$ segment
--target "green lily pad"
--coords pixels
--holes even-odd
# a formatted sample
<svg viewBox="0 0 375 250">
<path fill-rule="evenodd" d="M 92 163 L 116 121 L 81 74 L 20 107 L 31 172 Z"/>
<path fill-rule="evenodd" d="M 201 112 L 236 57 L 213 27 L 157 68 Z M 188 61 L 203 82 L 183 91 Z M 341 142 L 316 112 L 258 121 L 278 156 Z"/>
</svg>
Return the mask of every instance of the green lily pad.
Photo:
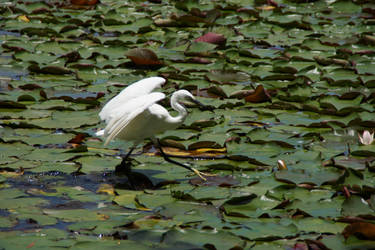
<svg viewBox="0 0 375 250">
<path fill-rule="evenodd" d="M 327 200 L 313 201 L 306 201 L 296 200 L 286 207 L 286 209 L 290 209 L 297 210 L 301 211 L 311 216 L 316 217 L 329 218 L 333 218 L 341 215 L 341 207 L 343 203 L 344 202 L 340 199 L 325 199 Z"/>
<path fill-rule="evenodd" d="M 342 233 L 343 229 L 348 225 L 344 223 L 340 223 L 328 220 L 324 220 L 319 218 L 304 218 L 302 219 L 298 219 L 295 223 L 299 230 L 303 231 L 307 233 L 328 233 L 337 234 Z"/>
<path fill-rule="evenodd" d="M 258 197 L 253 199 L 252 200 L 250 195 L 249 198 L 251 199 L 244 199 L 239 203 L 241 204 L 232 204 L 233 202 L 228 203 L 223 206 L 223 208 L 225 211 L 227 215 L 234 216 L 244 217 L 257 218 L 264 214 L 267 214 L 271 216 L 278 211 L 274 210 L 273 210 L 280 202 L 264 196 Z M 237 198 L 240 199 L 242 198 Z"/>
<path fill-rule="evenodd" d="M 60 111 L 56 111 L 52 113 L 51 118 L 36 119 L 29 122 L 41 128 L 63 128 L 61 129 L 67 128 L 69 129 L 78 128 L 82 126 L 94 125 L 99 123 L 99 121 L 96 113 L 87 111 L 63 111 L 65 112 Z M 86 119 L 82 119 L 83 116 Z"/>
<path fill-rule="evenodd" d="M 173 247 L 196 248 L 200 248 L 206 246 L 214 247 L 217 249 L 227 249 L 239 247 L 242 247 L 244 243 L 242 240 L 236 237 L 229 233 L 222 231 L 216 232 L 218 233 L 213 234 L 209 232 L 199 232 L 195 230 L 186 230 L 185 232 L 181 232 L 176 230 L 169 230 L 165 235 L 163 242 L 164 243 Z M 193 241 L 189 241 L 193 238 L 196 239 Z"/>
<path fill-rule="evenodd" d="M 71 222 L 90 221 L 99 220 L 100 216 L 97 212 L 93 211 L 88 211 L 84 209 L 63 209 L 65 210 L 59 209 L 61 210 L 53 209 L 43 209 L 43 213 L 54 218 L 56 218 L 65 222 Z M 86 216 L 81 216 L 84 214 Z"/>
<path fill-rule="evenodd" d="M 299 184 L 303 183 L 308 184 L 320 186 L 324 184 L 328 184 L 337 182 L 340 177 L 343 176 L 343 172 L 341 171 L 329 168 L 330 169 L 323 169 L 314 171 L 302 169 L 285 170 L 277 171 L 275 174 L 275 178 L 280 181 L 284 181 L 288 183 L 292 183 Z"/>
<path fill-rule="evenodd" d="M 274 240 L 280 238 L 290 237 L 296 234 L 298 231 L 297 227 L 293 224 L 285 225 L 280 224 L 282 223 L 252 222 L 244 223 L 244 227 L 239 228 L 230 230 L 233 234 L 246 238 L 250 240 Z"/>
<path fill-rule="evenodd" d="M 357 134 L 375 128 L 375 73 L 374 7 L 370 0 L 344 1 L 220 1 L 94 1 L 5 1 L 1 4 L 0 57 L 0 221 L 0 246 L 7 249 L 99 248 L 162 249 L 250 249 L 369 249 L 373 248 L 371 225 L 375 206 L 375 151 L 373 145 L 361 145 Z M 167 83 L 157 90 L 169 97 L 159 103 L 176 116 L 169 102 L 170 94 L 179 89 L 186 89 L 209 108 L 204 110 L 186 103 L 188 115 L 178 128 L 157 136 L 168 154 L 175 160 L 201 171 L 217 175 L 201 179 L 189 170 L 165 161 L 147 138 L 139 144 L 129 158 L 130 169 L 116 168 L 121 160 L 118 156 L 131 147 L 132 141 L 115 140 L 105 147 L 95 132 L 106 126 L 97 116 L 102 106 L 132 82 L 152 76 L 164 77 Z M 266 90 L 266 97 L 257 95 L 256 90 Z"/>
<path fill-rule="evenodd" d="M 345 200 L 342 206 L 342 215 L 344 216 L 348 216 L 369 215 L 374 215 L 375 211 L 369 207 L 368 203 L 362 198 L 357 196 L 352 196 Z"/>
<path fill-rule="evenodd" d="M 105 171 L 107 171 L 111 169 L 114 169 L 116 165 L 120 164 L 121 160 L 113 157 L 108 157 L 88 156 L 84 156 L 75 160 L 75 162 L 79 162 L 80 163 L 82 167 L 81 171 L 85 173 L 88 173 L 94 171 L 100 172 Z"/>
<path fill-rule="evenodd" d="M 0 146 L 1 157 L 0 158 L 0 164 L 3 164 L 17 161 L 18 157 L 21 157 L 30 153 L 34 150 L 33 147 L 27 145 L 23 143 L 18 142 L 16 143 L 1 143 Z"/>
</svg>

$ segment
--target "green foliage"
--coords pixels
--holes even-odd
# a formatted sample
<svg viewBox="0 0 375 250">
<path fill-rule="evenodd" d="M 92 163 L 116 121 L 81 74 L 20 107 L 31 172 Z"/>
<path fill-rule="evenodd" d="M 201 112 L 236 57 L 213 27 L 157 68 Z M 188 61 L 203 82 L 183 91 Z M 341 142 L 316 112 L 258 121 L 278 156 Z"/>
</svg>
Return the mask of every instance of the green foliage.
<svg viewBox="0 0 375 250">
<path fill-rule="evenodd" d="M 362 145 L 357 137 L 365 130 L 373 131 L 375 127 L 375 60 L 374 5 L 370 0 L 350 1 L 298 0 L 210 1 L 123 1 L 103 0 L 92 5 L 74 5 L 67 1 L 44 1 L 38 0 L 12 1 L 0 0 L 0 246 L 6 249 L 38 249 L 73 248 L 186 249 L 373 249 L 375 204 L 375 145 Z M 189 108 L 190 114 L 179 130 L 165 132 L 160 138 L 168 153 L 202 171 L 207 171 L 220 175 L 204 181 L 190 176 L 191 172 L 164 161 L 147 142 L 136 150 L 132 162 L 133 173 L 119 174 L 114 170 L 121 160 L 117 155 L 129 147 L 130 143 L 115 141 L 105 147 L 95 133 L 102 126 L 97 115 L 104 103 L 134 81 L 156 75 L 169 79 L 163 90 L 168 96 L 177 89 L 187 88 L 202 102 L 212 107 L 214 112 Z"/>
</svg>

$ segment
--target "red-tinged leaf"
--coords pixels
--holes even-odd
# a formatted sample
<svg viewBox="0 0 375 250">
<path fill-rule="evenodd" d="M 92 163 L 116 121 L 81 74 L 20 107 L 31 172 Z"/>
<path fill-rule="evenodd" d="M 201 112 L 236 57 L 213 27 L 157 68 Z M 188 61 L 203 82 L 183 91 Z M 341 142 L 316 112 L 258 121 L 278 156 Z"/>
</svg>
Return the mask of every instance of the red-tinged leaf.
<svg viewBox="0 0 375 250">
<path fill-rule="evenodd" d="M 295 250 L 307 250 L 309 249 L 307 245 L 304 243 L 299 242 L 295 244 L 292 249 Z"/>
<path fill-rule="evenodd" d="M 103 92 L 98 92 L 96 98 L 97 99 L 98 99 L 104 96 L 106 94 Z"/>
<path fill-rule="evenodd" d="M 358 50 L 360 51 L 356 51 L 355 54 L 362 55 L 371 55 L 375 54 L 375 51 L 373 50 Z"/>
<path fill-rule="evenodd" d="M 220 45 L 225 45 L 226 43 L 226 39 L 223 35 L 215 33 L 209 32 L 204 35 L 196 39 L 195 38 L 195 42 L 203 42 L 215 44 Z"/>
<path fill-rule="evenodd" d="M 58 99 L 63 100 L 68 102 L 83 103 L 89 103 L 94 104 L 98 102 L 96 100 L 104 96 L 104 92 L 96 92 L 98 93 L 93 92 L 89 92 L 85 91 L 87 92 L 69 93 L 61 93 L 57 92 L 55 93 L 51 92 L 50 95 L 45 97 L 47 99 Z"/>
<path fill-rule="evenodd" d="M 71 0 L 71 3 L 75 5 L 94 5 L 98 3 L 100 1 L 96 0 Z"/>
<path fill-rule="evenodd" d="M 315 250 L 328 249 L 321 241 L 317 240 L 310 239 L 306 239 L 305 241 L 308 245 L 308 248 L 307 249 Z"/>
<path fill-rule="evenodd" d="M 34 10 L 30 13 L 35 14 L 41 14 L 51 12 L 49 9 L 45 8 L 38 8 Z"/>
<path fill-rule="evenodd" d="M 66 58 L 66 64 L 73 62 L 77 62 L 80 59 L 82 59 L 81 55 L 76 51 L 71 51 L 73 52 L 70 52 L 61 56 L 61 58 Z"/>
<path fill-rule="evenodd" d="M 198 177 L 191 179 L 190 182 L 192 185 L 201 186 L 211 186 L 230 187 L 239 184 L 240 182 L 231 176 L 227 175 L 229 176 L 205 176 L 206 180 L 201 179 L 203 178 Z"/>
<path fill-rule="evenodd" d="M 68 143 L 75 144 L 81 144 L 85 138 L 86 137 L 85 134 L 79 133 L 75 136 L 75 137 L 68 141 Z"/>
<path fill-rule="evenodd" d="M 347 238 L 352 235 L 353 235 L 361 239 L 374 240 L 375 240 L 375 224 L 364 222 L 354 222 L 346 227 L 343 231 L 342 233 L 345 238 Z"/>
<path fill-rule="evenodd" d="M 273 6 L 278 7 L 278 3 L 276 1 L 272 0 L 268 0 L 268 2 L 267 0 L 268 4 Z"/>
<path fill-rule="evenodd" d="M 27 248 L 32 248 L 35 244 L 35 242 L 31 242 L 28 246 L 25 247 Z"/>
<path fill-rule="evenodd" d="M 349 198 L 351 196 L 350 192 L 346 186 L 343 186 L 342 190 L 343 188 L 343 192 L 346 198 Z"/>
<path fill-rule="evenodd" d="M 41 92 L 39 93 L 42 98 L 47 99 L 48 98 L 46 93 L 43 89 L 39 91 Z"/>
<path fill-rule="evenodd" d="M 151 66 L 160 65 L 163 63 L 159 61 L 157 56 L 152 50 L 144 48 L 136 48 L 129 50 L 126 54 L 126 55 L 135 65 L 142 66 Z"/>
<path fill-rule="evenodd" d="M 347 48 L 342 48 L 338 49 L 338 54 L 347 54 L 352 55 L 354 52 L 351 50 Z"/>
<path fill-rule="evenodd" d="M 11 50 L 15 52 L 19 52 L 26 51 L 24 48 L 16 46 L 9 46 L 6 44 L 4 44 L 1 46 L 7 49 Z"/>
<path fill-rule="evenodd" d="M 254 92 L 254 93 L 251 94 L 245 97 L 246 102 L 258 103 L 270 101 L 271 100 L 271 96 L 269 94 L 264 88 L 262 85 L 258 85 Z"/>
<path fill-rule="evenodd" d="M 337 220 L 339 222 L 351 224 L 354 223 L 365 222 L 365 219 L 359 217 L 351 216 L 348 216 L 340 218 Z"/>
<path fill-rule="evenodd" d="M 31 90 L 38 89 L 42 88 L 42 87 L 36 84 L 26 84 L 18 87 L 23 90 Z"/>
</svg>

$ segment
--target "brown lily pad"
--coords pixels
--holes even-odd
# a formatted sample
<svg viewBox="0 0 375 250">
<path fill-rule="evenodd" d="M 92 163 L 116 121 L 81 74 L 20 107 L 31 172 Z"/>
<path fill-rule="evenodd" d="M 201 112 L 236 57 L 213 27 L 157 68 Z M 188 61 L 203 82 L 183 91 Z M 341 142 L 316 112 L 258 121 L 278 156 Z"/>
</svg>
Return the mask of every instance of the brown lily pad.
<svg viewBox="0 0 375 250">
<path fill-rule="evenodd" d="M 142 66 L 154 66 L 161 65 L 162 63 L 158 58 L 157 56 L 152 50 L 144 48 L 135 48 L 128 51 L 127 51 L 126 55 L 135 65 Z"/>
<path fill-rule="evenodd" d="M 211 32 L 209 32 L 204 35 L 194 40 L 196 42 L 203 42 L 215 44 L 224 46 L 226 42 L 226 38 L 223 35 Z"/>
<path fill-rule="evenodd" d="M 375 240 L 375 224 L 364 222 L 354 222 L 346 227 L 342 233 L 345 238 L 347 238 L 352 235 L 356 236 L 362 239 Z"/>
<path fill-rule="evenodd" d="M 254 92 L 251 94 L 245 97 L 246 102 L 259 103 L 266 102 L 271 100 L 271 96 L 270 95 L 262 85 L 258 85 Z"/>
</svg>

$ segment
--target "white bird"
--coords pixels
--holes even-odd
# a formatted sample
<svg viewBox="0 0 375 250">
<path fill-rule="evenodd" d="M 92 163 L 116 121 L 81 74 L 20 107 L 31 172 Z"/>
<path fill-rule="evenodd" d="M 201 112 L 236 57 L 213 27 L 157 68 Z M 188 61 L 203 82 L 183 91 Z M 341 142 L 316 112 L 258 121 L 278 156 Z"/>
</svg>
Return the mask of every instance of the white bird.
<svg viewBox="0 0 375 250">
<path fill-rule="evenodd" d="M 123 90 L 116 96 L 106 103 L 98 116 L 107 124 L 104 130 L 97 131 L 96 135 L 101 136 L 106 136 L 105 145 L 115 138 L 133 142 L 133 146 L 123 159 L 121 165 L 125 164 L 127 159 L 136 146 L 146 138 L 150 138 L 155 145 L 158 146 L 162 155 L 166 161 L 176 164 L 192 171 L 203 179 L 202 175 L 206 175 L 193 168 L 173 160 L 168 157 L 163 151 L 158 140 L 154 136 L 165 131 L 175 129 L 183 123 L 188 113 L 181 101 L 185 100 L 193 102 L 202 106 L 205 106 L 197 101 L 193 95 L 188 90 L 179 90 L 173 93 L 170 104 L 172 108 L 178 112 L 178 116 L 172 117 L 165 108 L 156 103 L 164 98 L 166 94 L 152 91 L 160 87 L 165 83 L 165 79 L 161 77 L 151 77 L 139 81 L 132 84 Z"/>
</svg>

